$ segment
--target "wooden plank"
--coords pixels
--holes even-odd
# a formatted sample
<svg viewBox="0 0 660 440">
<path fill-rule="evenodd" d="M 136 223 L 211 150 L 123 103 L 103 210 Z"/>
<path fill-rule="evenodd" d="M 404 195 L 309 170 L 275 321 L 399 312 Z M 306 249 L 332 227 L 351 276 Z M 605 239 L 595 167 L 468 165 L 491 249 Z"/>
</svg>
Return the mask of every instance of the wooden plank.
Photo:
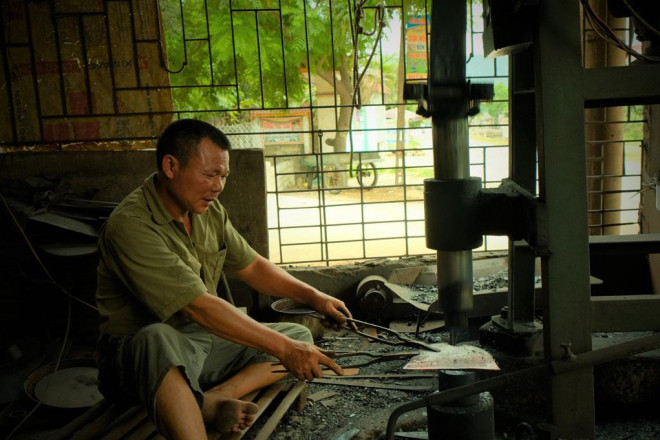
<svg viewBox="0 0 660 440">
<path fill-rule="evenodd" d="M 591 255 L 634 255 L 660 253 L 660 234 L 654 233 L 649 234 L 589 236 L 589 249 Z"/>
<path fill-rule="evenodd" d="M 115 405 L 111 405 L 101 416 L 86 425 L 76 432 L 71 438 L 71 440 L 85 440 L 98 438 L 98 432 L 104 432 L 106 427 L 114 420 L 121 415 L 124 409 Z"/>
<path fill-rule="evenodd" d="M 623 296 L 596 296 L 591 298 L 591 303 L 592 331 L 597 332 L 620 332 L 660 330 L 660 295 L 633 295 Z"/>
<path fill-rule="evenodd" d="M 332 397 L 338 394 L 337 392 L 326 390 L 321 390 L 309 396 L 307 398 L 313 402 L 322 400 L 327 398 Z"/>
<path fill-rule="evenodd" d="M 144 440 L 148 439 L 157 432 L 157 429 L 153 423 L 149 418 L 146 418 L 138 428 L 122 439 L 127 440 Z"/>
<path fill-rule="evenodd" d="M 268 440 L 279 422 L 299 396 L 307 386 L 305 382 L 299 381 L 289 391 L 275 411 L 264 425 L 256 436 L 254 440 Z"/>
<path fill-rule="evenodd" d="M 292 409 L 298 413 L 301 413 L 305 407 L 307 403 L 308 393 L 308 388 L 306 382 L 303 382 L 305 385 L 298 395 L 293 403 L 290 407 Z"/>
<path fill-rule="evenodd" d="M 657 103 L 660 96 L 660 91 L 657 86 L 657 79 L 660 74 L 660 66 L 652 63 L 646 64 L 642 63 L 623 67 L 621 66 L 588 69 L 584 71 L 584 79 L 581 83 L 583 88 L 585 107 L 597 107 L 641 104 L 653 102 Z"/>
<path fill-rule="evenodd" d="M 66 425 L 60 428 L 56 431 L 50 434 L 49 438 L 53 440 L 62 440 L 69 439 L 77 431 L 104 414 L 112 405 L 107 400 L 103 399 L 90 408 L 82 414 L 74 419 Z"/>
<path fill-rule="evenodd" d="M 254 401 L 254 400 L 261 390 L 256 390 L 241 398 L 240 400 L 247 401 Z"/>
<path fill-rule="evenodd" d="M 323 373 L 324 377 L 343 377 L 354 376 L 358 374 L 359 374 L 360 369 L 358 368 L 351 367 L 347 368 L 342 368 L 344 373 L 342 376 L 337 375 L 334 371 L 330 370 L 324 370 Z"/>
<path fill-rule="evenodd" d="M 109 427 L 110 431 L 106 435 L 101 438 L 101 440 L 120 440 L 135 427 L 142 423 L 147 417 L 146 411 L 141 407 L 131 407 Z"/>
</svg>

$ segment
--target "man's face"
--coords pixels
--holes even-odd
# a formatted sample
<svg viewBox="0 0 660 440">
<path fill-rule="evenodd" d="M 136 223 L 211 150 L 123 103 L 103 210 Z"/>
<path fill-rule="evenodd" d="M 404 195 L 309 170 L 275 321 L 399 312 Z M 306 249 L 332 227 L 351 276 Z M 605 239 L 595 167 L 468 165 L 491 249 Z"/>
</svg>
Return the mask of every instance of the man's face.
<svg viewBox="0 0 660 440">
<path fill-rule="evenodd" d="M 170 194 L 174 202 L 183 212 L 187 211 L 199 214 L 205 213 L 211 203 L 215 201 L 224 188 L 229 171 L 229 155 L 228 151 L 220 148 L 207 138 L 203 138 L 198 148 L 198 153 L 193 155 L 185 166 L 181 167 L 181 163 L 177 161 L 177 166 L 171 176 Z"/>
</svg>

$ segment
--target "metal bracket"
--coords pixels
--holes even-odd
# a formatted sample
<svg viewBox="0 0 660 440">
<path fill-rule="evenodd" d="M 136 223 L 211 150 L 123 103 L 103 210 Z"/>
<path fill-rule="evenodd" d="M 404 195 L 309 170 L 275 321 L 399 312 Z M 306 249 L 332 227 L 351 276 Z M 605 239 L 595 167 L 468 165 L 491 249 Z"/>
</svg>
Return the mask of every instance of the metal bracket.
<svg viewBox="0 0 660 440">
<path fill-rule="evenodd" d="M 487 235 L 508 235 L 512 241 L 525 240 L 534 248 L 537 241 L 535 228 L 536 222 L 536 198 L 529 192 L 510 179 L 504 179 L 499 187 L 494 189 L 482 189 L 479 196 L 480 218 L 482 222 L 482 232 Z"/>
<path fill-rule="evenodd" d="M 481 101 L 492 101 L 494 96 L 494 85 L 487 83 L 472 83 L 468 81 L 463 84 L 446 84 L 429 86 L 425 83 L 417 82 L 404 84 L 404 92 L 403 96 L 405 100 L 418 100 L 417 114 L 424 117 L 430 117 L 434 115 L 460 117 L 474 116 L 479 113 Z"/>
<path fill-rule="evenodd" d="M 574 360 L 578 357 L 572 352 L 571 348 L 572 344 L 571 342 L 566 342 L 560 344 L 564 351 L 564 352 L 561 359 L 565 361 L 570 360 Z"/>
<path fill-rule="evenodd" d="M 507 235 L 513 240 L 526 240 L 533 249 L 537 243 L 536 234 L 536 200 L 533 195 L 509 179 L 504 179 L 500 187 L 493 189 L 481 189 L 481 179 L 472 177 L 467 179 L 447 180 L 425 179 L 425 211 L 427 247 L 438 250 L 452 251 L 473 249 L 482 245 L 482 235 Z"/>
</svg>

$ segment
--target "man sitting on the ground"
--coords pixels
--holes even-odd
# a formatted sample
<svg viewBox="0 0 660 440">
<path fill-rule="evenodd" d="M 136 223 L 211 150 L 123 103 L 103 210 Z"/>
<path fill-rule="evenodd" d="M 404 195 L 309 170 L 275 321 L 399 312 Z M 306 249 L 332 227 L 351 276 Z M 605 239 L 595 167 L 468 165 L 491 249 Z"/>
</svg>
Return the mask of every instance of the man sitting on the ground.
<svg viewBox="0 0 660 440">
<path fill-rule="evenodd" d="M 279 360 L 290 373 L 303 381 L 322 376 L 322 364 L 342 375 L 341 368 L 315 346 L 308 328 L 292 323 L 260 324 L 217 295 L 216 290 L 224 268 L 231 270 L 240 279 L 259 292 L 269 295 L 289 298 L 308 305 L 338 323 L 344 323 L 351 315 L 344 303 L 298 280 L 279 267 L 256 253 L 236 231 L 218 200 L 230 171 L 229 162 L 230 143 L 221 131 L 209 124 L 195 120 L 179 120 L 170 125 L 158 140 L 156 153 L 158 170 L 118 205 L 102 229 L 99 241 L 100 258 L 96 298 L 100 313 L 99 370 L 99 387 L 107 399 L 144 404 L 162 435 L 172 439 L 206 439 L 205 423 L 221 432 L 244 429 L 253 423 L 257 405 L 239 399 L 282 378 L 287 373 L 274 373 L 273 361 Z"/>
</svg>

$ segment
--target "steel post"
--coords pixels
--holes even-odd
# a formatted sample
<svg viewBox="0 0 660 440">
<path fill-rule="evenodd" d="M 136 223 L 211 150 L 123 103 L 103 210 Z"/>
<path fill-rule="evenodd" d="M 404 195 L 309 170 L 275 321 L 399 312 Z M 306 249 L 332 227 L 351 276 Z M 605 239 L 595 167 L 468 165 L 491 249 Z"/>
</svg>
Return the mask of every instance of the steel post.
<svg viewBox="0 0 660 440">
<path fill-rule="evenodd" d="M 542 258 L 544 310 L 544 353 L 549 362 L 564 357 L 563 344 L 570 343 L 575 354 L 589 352 L 591 348 L 589 257 L 587 226 L 586 170 L 584 123 L 583 74 L 581 55 L 580 12 L 579 2 L 564 0 L 544 0 L 539 3 L 539 25 L 534 44 L 536 69 L 536 88 L 539 99 L 537 106 L 537 127 L 539 151 L 539 194 L 545 213 L 539 221 L 545 236 L 542 241 L 549 254 Z M 566 438 L 594 438 L 594 417 L 593 370 L 588 367 L 565 374 L 553 376 L 550 385 L 550 410 L 552 421 Z"/>
<path fill-rule="evenodd" d="M 465 111 L 467 97 L 452 100 L 439 109 L 435 99 L 437 89 L 450 86 L 464 90 L 466 81 L 465 70 L 466 3 L 461 0 L 434 0 L 432 5 L 431 50 L 429 65 L 429 90 L 432 118 L 432 136 L 434 155 L 434 175 L 437 180 L 463 179 L 469 177 L 468 131 L 467 117 Z M 446 325 L 451 329 L 467 328 L 467 316 L 472 307 L 472 250 L 463 250 L 459 251 L 437 251 L 437 276 L 439 297 L 441 308 L 445 314 Z"/>
</svg>

